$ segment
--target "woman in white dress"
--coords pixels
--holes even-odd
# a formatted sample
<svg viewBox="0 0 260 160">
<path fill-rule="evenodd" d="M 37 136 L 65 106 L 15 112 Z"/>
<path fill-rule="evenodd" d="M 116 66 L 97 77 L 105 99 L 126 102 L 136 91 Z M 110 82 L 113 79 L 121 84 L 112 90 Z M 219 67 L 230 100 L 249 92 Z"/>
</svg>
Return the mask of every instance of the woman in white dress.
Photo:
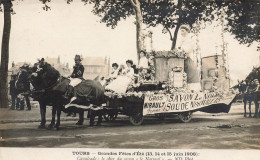
<svg viewBox="0 0 260 160">
<path fill-rule="evenodd" d="M 122 74 L 116 78 L 116 79 L 109 84 L 107 85 L 105 89 L 108 90 L 114 91 L 114 92 L 119 94 L 126 93 L 128 86 L 131 82 L 134 76 L 134 69 L 132 68 L 133 62 L 132 60 L 127 60 L 126 63 L 127 67 L 123 70 L 122 69 Z"/>
<path fill-rule="evenodd" d="M 190 30 L 190 26 L 186 25 L 182 25 L 180 28 L 181 34 L 182 37 L 180 37 L 181 39 L 180 43 L 177 46 L 179 47 L 177 48 L 185 51 L 187 55 L 187 59 L 185 59 L 184 64 L 184 70 L 187 74 L 187 79 L 188 89 L 197 91 L 201 90 L 200 79 L 199 74 L 199 70 L 196 65 L 193 53 L 194 47 L 193 42 L 190 36 L 189 37 Z"/>
<path fill-rule="evenodd" d="M 117 63 L 113 63 L 112 66 L 112 71 L 109 76 L 109 79 L 113 80 L 111 79 L 116 79 L 119 73 L 119 67 Z"/>
<path fill-rule="evenodd" d="M 148 59 L 146 57 L 146 52 L 144 51 L 140 51 L 140 58 L 138 68 L 147 69 L 149 68 L 148 63 Z"/>
<path fill-rule="evenodd" d="M 141 82 L 145 80 L 151 79 L 149 78 L 151 77 L 147 74 L 149 71 L 149 69 L 148 60 L 146 56 L 146 52 L 142 50 L 141 52 L 140 50 L 140 58 L 139 62 L 138 69 L 139 76 L 138 81 Z"/>
</svg>

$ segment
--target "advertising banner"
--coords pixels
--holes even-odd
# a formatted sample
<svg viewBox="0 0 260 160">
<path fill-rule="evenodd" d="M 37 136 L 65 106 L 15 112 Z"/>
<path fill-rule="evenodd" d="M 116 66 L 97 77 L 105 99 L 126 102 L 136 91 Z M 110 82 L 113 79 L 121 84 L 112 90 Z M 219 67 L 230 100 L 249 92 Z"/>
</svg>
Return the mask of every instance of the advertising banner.
<svg viewBox="0 0 260 160">
<path fill-rule="evenodd" d="M 228 105 L 235 98 L 235 94 L 230 93 L 210 92 L 200 92 L 198 93 L 186 93 L 166 94 L 168 95 L 162 94 L 156 94 L 146 95 L 145 98 L 143 108 L 143 115 L 153 114 L 160 113 L 181 112 L 190 111 L 202 108 L 210 105 L 217 104 L 224 104 Z"/>
</svg>

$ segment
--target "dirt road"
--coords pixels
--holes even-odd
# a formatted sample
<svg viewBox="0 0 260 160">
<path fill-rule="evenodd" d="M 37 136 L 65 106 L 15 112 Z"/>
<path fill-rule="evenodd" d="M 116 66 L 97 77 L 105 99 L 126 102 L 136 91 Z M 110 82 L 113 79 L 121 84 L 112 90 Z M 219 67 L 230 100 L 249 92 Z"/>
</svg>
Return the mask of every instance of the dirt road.
<svg viewBox="0 0 260 160">
<path fill-rule="evenodd" d="M 62 113 L 61 129 L 58 131 L 54 130 L 38 129 L 39 121 L 39 109 L 34 107 L 32 111 L 10 111 L 7 109 L 1 109 L 0 118 L 0 147 L 62 147 L 79 148 L 83 147 L 90 148 L 167 148 L 190 149 L 260 149 L 260 119 L 250 118 L 243 118 L 243 107 L 240 105 L 233 106 L 229 114 L 208 114 L 197 112 L 193 115 L 193 119 L 188 123 L 180 123 L 175 117 L 169 117 L 164 120 L 159 120 L 152 116 L 146 117 L 142 126 L 132 126 L 128 121 L 128 117 L 120 116 L 115 122 L 105 122 L 100 126 L 88 127 L 89 121 L 85 119 L 84 126 L 75 126 L 77 118 L 67 117 Z M 50 108 L 47 109 L 48 117 L 50 117 Z M 47 123 L 50 123 L 49 118 Z"/>
</svg>

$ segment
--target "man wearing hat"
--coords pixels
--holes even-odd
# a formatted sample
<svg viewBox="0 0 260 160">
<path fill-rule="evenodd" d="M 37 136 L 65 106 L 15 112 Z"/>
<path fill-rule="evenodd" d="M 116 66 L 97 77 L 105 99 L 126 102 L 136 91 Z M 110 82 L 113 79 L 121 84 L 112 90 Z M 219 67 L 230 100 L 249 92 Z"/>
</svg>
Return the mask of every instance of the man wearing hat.
<svg viewBox="0 0 260 160">
<path fill-rule="evenodd" d="M 75 66 L 73 67 L 73 71 L 70 77 L 70 83 L 64 96 L 65 99 L 69 99 L 73 91 L 73 87 L 77 86 L 82 80 L 83 79 L 84 67 L 81 63 L 82 59 L 80 55 L 75 55 L 75 59 L 74 57 L 75 62 Z"/>
<path fill-rule="evenodd" d="M 11 108 L 9 109 L 14 110 L 15 108 L 15 107 L 17 96 L 17 92 L 15 86 L 16 76 L 17 75 L 13 74 L 11 75 L 11 79 L 9 83 L 10 85 L 10 92 L 9 92 L 11 96 L 12 102 Z"/>
<path fill-rule="evenodd" d="M 27 94 L 23 94 L 20 96 L 24 96 L 26 103 L 27 109 L 28 111 L 31 110 L 30 100 L 29 99 L 29 95 Z M 25 84 L 24 82 L 24 90 L 21 92 L 25 92 L 30 91 L 30 83 L 29 81 L 25 81 L 24 79 Z M 23 71 L 23 70 L 27 71 L 29 69 L 29 65 L 28 63 L 24 63 L 24 65 L 20 67 L 20 70 Z M 22 102 L 22 98 L 18 98 L 17 101 L 18 106 L 21 100 Z M 20 110 L 24 110 L 24 106 L 23 108 L 21 105 Z"/>
<path fill-rule="evenodd" d="M 255 105 L 255 111 L 254 118 L 259 118 L 259 114 L 258 110 L 259 108 L 258 99 L 258 95 L 256 95 L 260 92 L 258 92 L 259 88 L 259 83 L 258 79 L 253 79 L 255 80 L 251 81 L 248 87 L 247 91 L 249 95 L 249 106 L 251 106 L 251 102 L 253 101 Z M 252 116 L 250 115 L 249 115 L 250 117 Z"/>
</svg>

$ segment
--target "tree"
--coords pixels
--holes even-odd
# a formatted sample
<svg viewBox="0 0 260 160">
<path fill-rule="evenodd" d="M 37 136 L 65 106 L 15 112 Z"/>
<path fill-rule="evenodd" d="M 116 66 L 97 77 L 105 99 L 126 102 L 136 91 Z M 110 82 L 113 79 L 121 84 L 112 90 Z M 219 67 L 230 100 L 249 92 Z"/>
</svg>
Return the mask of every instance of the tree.
<svg viewBox="0 0 260 160">
<path fill-rule="evenodd" d="M 258 0 L 239 0 L 227 1 L 223 0 L 217 3 L 219 7 L 223 7 L 225 8 L 226 16 L 227 14 L 226 19 L 228 23 L 225 27 L 226 30 L 234 35 L 237 40 L 242 44 L 247 44 L 250 46 L 253 42 L 257 42 L 260 43 L 260 1 Z"/>
<path fill-rule="evenodd" d="M 142 23 L 154 27 L 158 25 L 162 25 L 169 34 L 172 42 L 171 50 L 175 48 L 179 29 L 182 24 L 187 24 L 192 25 L 197 21 L 202 19 L 208 21 L 212 19 L 207 17 L 213 10 L 212 6 L 202 2 L 199 0 L 136 0 L 107 0 L 82 0 L 86 3 L 90 3 L 94 4 L 93 13 L 101 17 L 101 22 L 108 24 L 106 25 L 112 28 L 115 28 L 120 20 L 125 19 L 130 16 L 134 15 L 136 16 L 137 36 L 137 53 L 143 47 L 140 38 L 142 35 Z M 171 29 L 175 28 L 174 34 L 172 34 Z"/>
<path fill-rule="evenodd" d="M 11 11 L 12 4 L 11 0 L 0 0 L 0 6 L 1 4 L 3 5 L 4 17 L 4 25 L 2 39 L 1 57 L 0 76 L 0 107 L 3 108 L 8 106 L 8 81 L 7 83 L 8 71 L 9 53 L 9 43 L 11 27 Z"/>
<path fill-rule="evenodd" d="M 87 4 L 94 4 L 93 13 L 101 17 L 103 17 L 102 18 L 101 22 L 105 22 L 106 24 L 112 28 L 115 28 L 120 20 L 121 20 L 121 18 L 125 19 L 130 16 L 135 15 L 136 19 L 136 43 L 138 59 L 139 59 L 139 52 L 143 49 L 142 36 L 142 28 L 143 20 L 141 4 L 140 0 L 107 0 L 109 1 L 101 0 L 81 0 Z"/>
<path fill-rule="evenodd" d="M 13 13 L 12 6 L 12 1 L 15 1 L 13 0 L 0 0 L 0 11 L 2 11 L 4 12 L 4 23 L 2 39 L 1 56 L 0 76 L 0 108 L 3 108 L 8 107 L 8 80 L 7 82 L 8 74 L 9 54 L 9 44 L 11 29 L 11 13 Z M 51 8 L 45 3 L 52 1 L 50 0 L 38 0 L 41 1 L 44 5 L 43 9 L 47 11 Z M 72 0 L 67 0 L 67 4 L 68 3 Z M 3 6 L 3 10 L 2 10 L 1 6 Z M 20 0 L 16 0 L 18 1 Z"/>
</svg>

